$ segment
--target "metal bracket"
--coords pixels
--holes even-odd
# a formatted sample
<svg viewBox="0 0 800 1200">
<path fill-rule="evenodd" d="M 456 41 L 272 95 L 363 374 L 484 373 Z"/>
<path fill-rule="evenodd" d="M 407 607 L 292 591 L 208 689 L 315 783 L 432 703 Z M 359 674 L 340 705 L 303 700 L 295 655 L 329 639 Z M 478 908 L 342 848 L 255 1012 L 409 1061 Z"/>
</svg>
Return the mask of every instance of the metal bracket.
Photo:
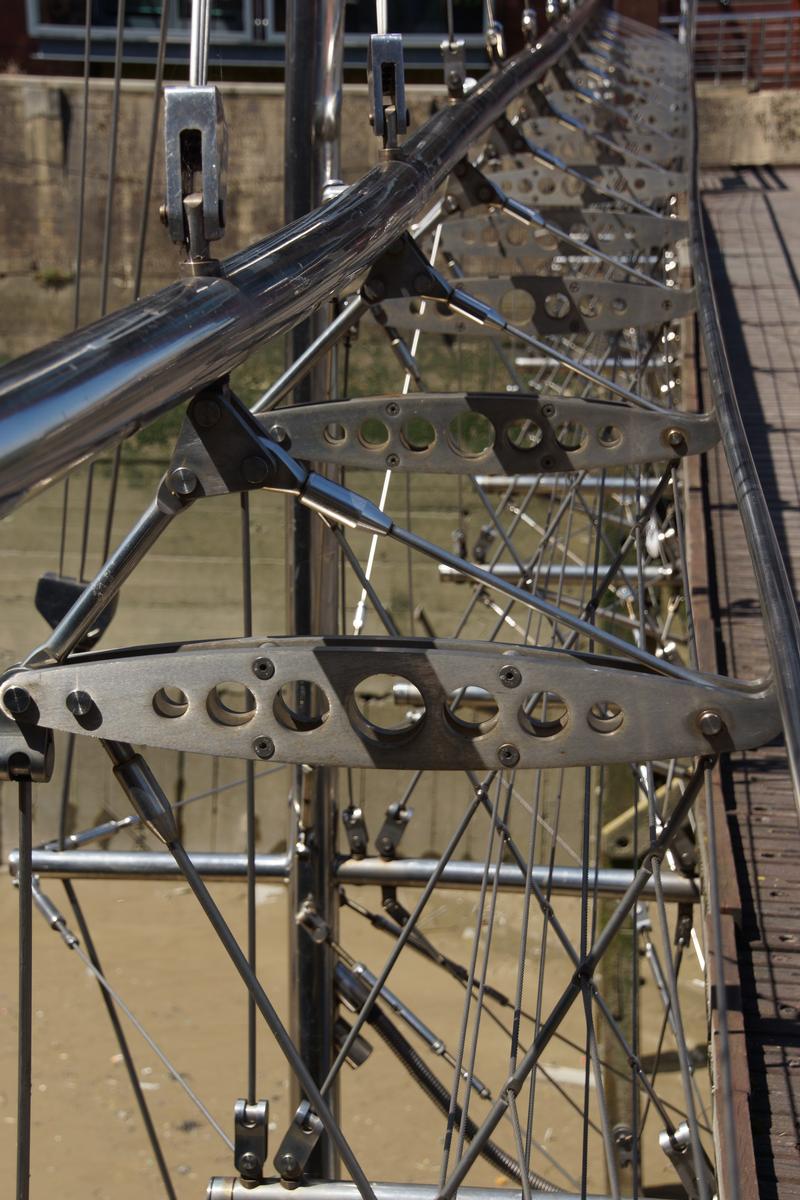
<svg viewBox="0 0 800 1200">
<path fill-rule="evenodd" d="M 309 404 L 279 411 L 280 426 L 275 427 L 276 412 L 258 420 L 272 425 L 271 431 L 295 457 L 356 469 L 389 469 L 419 473 L 476 474 L 522 474 L 539 471 L 575 470 L 650 462 L 707 451 L 717 443 L 720 434 L 714 414 L 659 413 L 591 399 L 503 392 L 499 393 L 415 393 Z"/>
<path fill-rule="evenodd" d="M 703 1148 L 700 1146 L 701 1169 L 705 1178 L 705 1192 L 701 1191 L 696 1174 L 695 1160 L 689 1128 L 687 1122 L 682 1122 L 671 1135 L 666 1129 L 659 1134 L 659 1145 L 674 1168 L 686 1192 L 687 1200 L 699 1200 L 703 1194 L 716 1195 L 716 1182 L 713 1169 Z"/>
<path fill-rule="evenodd" d="M 360 807 L 351 805 L 342 811 L 342 821 L 344 826 L 350 852 L 352 857 L 358 859 L 365 857 L 367 853 L 369 840 L 366 823 L 363 811 Z"/>
<path fill-rule="evenodd" d="M 201 496 L 223 495 L 259 488 L 295 495 L 302 504 L 351 528 L 363 528 L 375 533 L 387 534 L 393 522 L 375 505 L 358 494 L 314 472 L 308 471 L 269 436 L 256 419 L 225 384 L 218 384 L 195 397 L 188 409 L 166 477 L 166 485 L 176 496 L 191 499 Z"/>
<path fill-rule="evenodd" d="M 89 586 L 86 582 L 51 572 L 45 572 L 38 580 L 35 596 L 35 608 L 54 630 Z M 118 595 L 114 595 L 98 616 L 94 624 L 84 635 L 76 647 L 77 652 L 88 651 L 96 645 L 114 617 L 118 604 Z"/>
<path fill-rule="evenodd" d="M 396 769 L 458 770 L 512 766 L 531 768 L 658 760 L 750 748 L 767 743 L 781 728 L 773 691 L 712 676 L 683 680 L 638 668 L 623 660 L 568 651 L 422 639 L 305 637 L 224 641 L 75 656 L 68 663 L 39 669 L 21 668 L 7 675 L 2 700 L 5 711 L 17 688 L 27 691 L 39 726 L 143 745 L 236 758 L 273 758 L 280 762 Z M 414 719 L 389 727 L 382 726 L 362 687 L 375 674 L 397 675 L 416 688 L 422 700 Z M 317 719 L 299 722 L 284 698 L 299 679 L 316 684 L 325 698 Z M 475 713 L 461 694 L 468 687 L 479 687 L 492 698 L 493 714 Z M 68 702 L 76 690 L 90 700 L 97 719 L 85 729 Z M 247 689 L 253 699 L 244 713 L 226 704 L 225 684 L 231 681 Z"/>
<path fill-rule="evenodd" d="M 227 136 L 221 95 L 215 86 L 178 86 L 165 88 L 164 137 L 165 141 L 166 197 L 161 216 L 173 242 L 187 246 L 187 268 L 194 274 L 218 273 L 218 264 L 209 257 L 209 243 L 221 238 L 224 233 L 225 176 L 227 163 Z"/>
<path fill-rule="evenodd" d="M 359 1033 L 351 1043 L 345 1060 L 351 1068 L 356 1069 L 364 1064 L 372 1053 L 372 1044 Z M 343 1017 L 338 1016 L 334 1025 L 334 1046 L 336 1053 L 340 1051 L 350 1033 L 351 1027 Z"/>
<path fill-rule="evenodd" d="M 462 99 L 464 94 L 466 81 L 465 44 L 463 40 L 456 40 L 452 42 L 446 40 L 441 43 L 441 50 L 443 62 L 444 79 L 450 100 L 455 101 Z"/>
<path fill-rule="evenodd" d="M 29 780 L 33 782 L 48 782 L 52 776 L 54 764 L 54 742 L 51 730 L 38 724 L 39 715 L 35 702 L 24 687 L 13 686 L 6 688 L 3 694 L 8 697 L 5 706 L 5 712 L 0 713 L 0 781 Z"/>
<path fill-rule="evenodd" d="M 402 36 L 398 34 L 377 34 L 370 37 L 367 66 L 370 113 L 369 118 L 376 135 L 382 138 L 384 149 L 390 151 L 397 148 L 399 136 L 407 131 L 409 124 L 409 115 L 406 102 Z"/>
<path fill-rule="evenodd" d="M 398 803 L 390 805 L 387 809 L 383 824 L 376 839 L 376 847 L 383 860 L 390 860 L 394 858 L 403 835 L 413 815 L 413 809 Z"/>
<path fill-rule="evenodd" d="M 298 1107 L 292 1122 L 283 1139 L 273 1160 L 274 1166 L 282 1179 L 296 1182 L 302 1178 L 309 1159 L 323 1131 L 323 1124 L 307 1100 L 303 1100 Z"/>
<path fill-rule="evenodd" d="M 235 1102 L 234 1113 L 234 1167 L 239 1173 L 243 1181 L 261 1182 L 268 1151 L 268 1129 L 269 1107 L 268 1101 L 264 1099 L 249 1104 L 245 1099 L 239 1099 Z"/>
<path fill-rule="evenodd" d="M 493 70 L 499 70 L 506 58 L 506 47 L 503 26 L 499 21 L 491 21 L 487 27 L 485 41 L 487 53 Z"/>
</svg>

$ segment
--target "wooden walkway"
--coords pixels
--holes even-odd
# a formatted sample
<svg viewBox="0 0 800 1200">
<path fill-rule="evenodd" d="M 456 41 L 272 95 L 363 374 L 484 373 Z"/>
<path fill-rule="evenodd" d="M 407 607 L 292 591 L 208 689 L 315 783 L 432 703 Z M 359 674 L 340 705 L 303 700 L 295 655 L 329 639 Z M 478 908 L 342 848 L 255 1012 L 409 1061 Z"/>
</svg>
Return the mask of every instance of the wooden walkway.
<svg viewBox="0 0 800 1200">
<path fill-rule="evenodd" d="M 800 829 L 783 748 L 774 746 L 752 753 L 736 755 L 724 770 L 722 788 L 740 901 L 736 939 L 740 992 L 732 1006 L 732 1027 L 741 1022 L 749 1076 L 749 1106 L 752 1135 L 752 1168 L 757 1186 L 741 1179 L 742 1200 L 797 1200 L 800 1196 Z M 800 596 L 800 170 L 741 170 L 704 176 L 702 183 L 713 235 L 709 247 L 711 267 L 740 406 L 794 589 Z M 765 671 L 766 659 L 757 594 L 724 456 L 720 449 L 708 459 L 705 487 L 711 593 L 719 666 L 724 672 L 750 678 Z"/>
</svg>

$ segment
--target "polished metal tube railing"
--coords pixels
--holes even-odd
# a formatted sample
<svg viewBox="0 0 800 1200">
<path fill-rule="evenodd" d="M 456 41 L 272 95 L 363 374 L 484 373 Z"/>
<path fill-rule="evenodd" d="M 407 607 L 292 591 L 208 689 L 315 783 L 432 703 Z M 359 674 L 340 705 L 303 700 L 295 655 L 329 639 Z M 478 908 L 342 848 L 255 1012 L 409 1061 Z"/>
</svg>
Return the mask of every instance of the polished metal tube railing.
<svg viewBox="0 0 800 1200">
<path fill-rule="evenodd" d="M 32 869 L 36 874 L 58 878 L 168 880 L 179 876 L 180 872 L 172 856 L 167 851 L 46 850 L 33 850 Z M 371 857 L 362 859 L 340 858 L 333 864 L 337 882 L 348 885 L 422 887 L 427 884 L 439 864 L 435 858 L 382 859 Z M 237 853 L 192 852 L 191 859 L 202 876 L 215 882 L 241 881 L 246 875 L 246 855 Z M 558 894 L 580 896 L 586 880 L 583 867 L 538 865 L 531 868 L 531 879 Z M 450 861 L 441 872 L 437 887 L 458 890 L 474 890 L 480 887 L 486 868 L 482 862 Z M 593 890 L 600 895 L 623 895 L 632 882 L 633 871 L 621 868 L 601 867 L 590 871 Z M 664 897 L 669 901 L 694 903 L 700 897 L 699 880 L 676 873 L 665 873 L 662 880 Z M 255 872 L 258 879 L 288 882 L 290 861 L 282 854 L 256 855 Z M 522 892 L 526 885 L 525 875 L 516 864 L 502 864 L 499 869 L 490 866 L 488 877 L 491 884 L 496 874 L 499 891 Z M 12 851 L 8 859 L 11 872 L 15 874 L 19 860 L 18 851 Z M 652 880 L 643 890 L 644 897 L 654 895 Z"/>
<path fill-rule="evenodd" d="M 489 74 L 462 103 L 441 109 L 401 147 L 330 203 L 222 263 L 223 276 L 186 279 L 50 345 L 26 355 L 0 371 L 0 515 L 83 460 L 127 436 L 240 363 L 257 344 L 284 331 L 359 278 L 377 258 L 412 223 L 468 148 L 493 124 L 524 86 L 532 84 L 556 63 L 598 9 L 599 0 L 586 0 L 549 32 L 536 46 L 523 49 L 498 71 Z"/>
<path fill-rule="evenodd" d="M 697 300 L 697 317 L 716 414 L 757 584 L 772 678 L 780 709 L 795 798 L 800 814 L 800 623 L 797 606 L 741 414 L 726 349 L 709 264 L 705 232 L 705 214 L 698 182 L 698 146 L 696 100 L 693 83 L 690 87 L 689 207 L 691 255 Z M 696 3 L 690 6 L 686 38 L 692 48 Z"/>
</svg>

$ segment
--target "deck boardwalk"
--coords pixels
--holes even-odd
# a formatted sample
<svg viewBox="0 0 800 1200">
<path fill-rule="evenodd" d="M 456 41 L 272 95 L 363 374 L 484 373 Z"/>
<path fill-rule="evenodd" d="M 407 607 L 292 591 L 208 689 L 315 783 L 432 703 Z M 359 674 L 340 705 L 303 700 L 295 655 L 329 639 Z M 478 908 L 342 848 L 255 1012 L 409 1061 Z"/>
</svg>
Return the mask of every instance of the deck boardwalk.
<svg viewBox="0 0 800 1200">
<path fill-rule="evenodd" d="M 758 1193 L 761 1200 L 794 1200 L 800 1196 L 800 828 L 783 747 L 775 746 L 733 757 L 723 773 L 723 792 L 741 903 L 736 939 L 749 1078 L 749 1100 Z M 800 594 L 800 171 L 731 170 L 702 179 L 711 229 L 709 255 L 727 346 L 744 421 L 796 595 Z M 705 492 L 712 595 L 720 669 L 749 678 L 766 670 L 766 657 L 755 583 L 723 453 L 719 449 L 708 458 Z"/>
</svg>

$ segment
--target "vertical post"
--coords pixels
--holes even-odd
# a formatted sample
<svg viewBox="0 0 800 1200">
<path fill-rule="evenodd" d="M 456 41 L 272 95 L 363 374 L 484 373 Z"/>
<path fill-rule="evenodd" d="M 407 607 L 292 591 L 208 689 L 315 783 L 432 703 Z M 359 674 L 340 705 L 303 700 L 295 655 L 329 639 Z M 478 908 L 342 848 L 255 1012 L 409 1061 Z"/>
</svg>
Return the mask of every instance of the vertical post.
<svg viewBox="0 0 800 1200">
<path fill-rule="evenodd" d="M 322 1083 L 334 1058 L 335 991 L 333 954 L 328 944 L 315 942 L 295 920 L 302 907 L 311 904 L 336 938 L 338 922 L 337 900 L 333 872 L 337 815 L 335 770 L 297 768 L 293 784 L 298 826 L 289 881 L 290 1005 L 290 1033 L 315 1081 Z M 329 111 L 325 93 L 340 80 L 340 71 L 329 69 L 338 48 L 330 45 L 331 30 L 341 32 L 341 19 L 331 19 L 331 11 L 341 9 L 340 0 L 289 0 L 287 7 L 285 113 L 285 219 L 289 223 L 319 205 L 330 166 L 339 161 L 329 145 L 339 122 L 321 121 L 321 115 L 333 110 L 338 117 L 338 101 Z M 297 635 L 336 633 L 338 628 L 338 560 L 336 544 L 329 532 L 305 507 L 288 503 L 287 600 L 290 631 Z M 306 1168 L 309 1177 L 330 1180 L 338 1177 L 338 1158 L 332 1140 L 323 1134 Z M 303 353 L 319 330 L 319 320 L 311 319 L 294 328 L 289 337 L 287 366 Z M 326 366 L 324 362 L 294 388 L 293 403 L 307 403 L 324 393 Z M 300 687 L 294 701 L 297 711 L 313 715 L 313 689 Z M 335 1084 L 327 1098 L 335 1115 L 338 1111 L 338 1088 Z M 290 1099 L 294 1109 L 302 1098 L 296 1083 Z"/>
</svg>

